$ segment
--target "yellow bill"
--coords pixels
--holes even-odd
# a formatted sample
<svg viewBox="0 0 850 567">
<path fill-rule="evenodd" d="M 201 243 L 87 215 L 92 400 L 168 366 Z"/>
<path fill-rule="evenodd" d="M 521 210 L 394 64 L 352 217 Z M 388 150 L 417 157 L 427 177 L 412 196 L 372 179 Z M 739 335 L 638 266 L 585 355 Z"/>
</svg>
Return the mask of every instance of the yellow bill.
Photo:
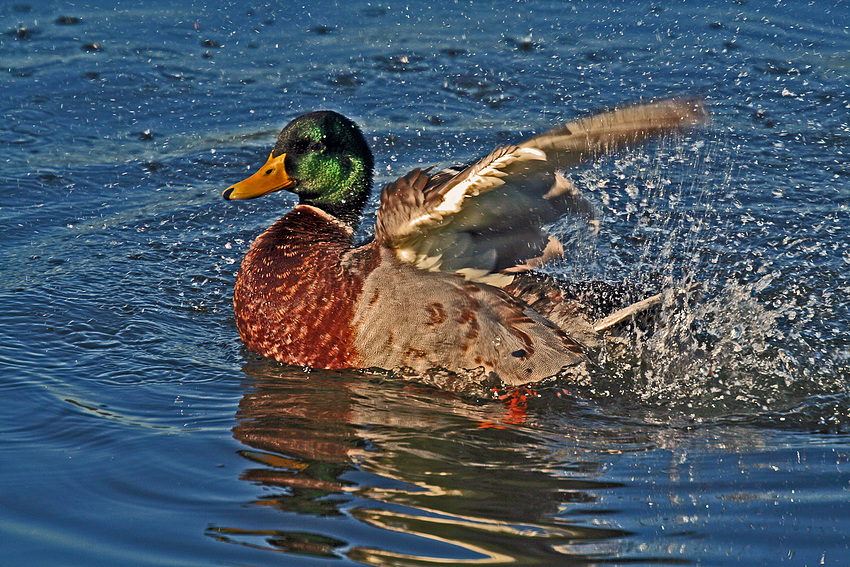
<svg viewBox="0 0 850 567">
<path fill-rule="evenodd" d="M 272 153 L 267 161 L 258 171 L 246 179 L 230 187 L 223 192 L 223 197 L 228 200 L 237 199 L 252 199 L 273 192 L 291 187 L 297 182 L 288 176 L 284 166 L 285 153 L 275 158 Z"/>
</svg>

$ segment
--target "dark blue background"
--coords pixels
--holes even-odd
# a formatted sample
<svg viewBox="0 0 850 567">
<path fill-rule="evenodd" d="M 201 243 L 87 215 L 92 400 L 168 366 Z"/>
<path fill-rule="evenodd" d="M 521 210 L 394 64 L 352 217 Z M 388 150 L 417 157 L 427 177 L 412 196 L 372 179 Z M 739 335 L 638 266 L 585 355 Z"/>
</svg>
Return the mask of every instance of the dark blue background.
<svg viewBox="0 0 850 567">
<path fill-rule="evenodd" d="M 850 11 L 846 3 L 735 1 L 710 3 L 441 1 L 428 3 L 326 2 L 312 4 L 149 1 L 145 3 L 19 2 L 0 5 L 0 227 L 5 258 L 0 267 L 0 539 L 4 565 L 233 565 L 324 564 L 427 565 L 430 558 L 560 564 L 680 561 L 704 564 L 844 564 L 850 541 L 848 347 L 850 76 Z M 378 185 L 421 165 L 454 163 L 601 107 L 672 94 L 702 94 L 715 115 L 711 127 L 593 163 L 572 173 L 601 213 L 599 235 L 573 237 L 567 260 L 551 268 L 566 277 L 679 283 L 688 278 L 704 282 L 704 299 L 692 306 L 667 304 L 668 325 L 628 364 L 611 365 L 606 376 L 568 391 L 544 390 L 523 416 L 499 404 L 457 399 L 386 377 L 294 370 L 259 359 L 241 348 L 229 301 L 235 272 L 250 241 L 294 202 L 287 194 L 239 204 L 222 202 L 220 192 L 261 164 L 281 126 L 300 113 L 327 107 L 358 120 L 376 153 Z M 372 230 L 374 199 L 360 236 Z M 566 222 L 552 229 L 574 234 Z"/>
</svg>

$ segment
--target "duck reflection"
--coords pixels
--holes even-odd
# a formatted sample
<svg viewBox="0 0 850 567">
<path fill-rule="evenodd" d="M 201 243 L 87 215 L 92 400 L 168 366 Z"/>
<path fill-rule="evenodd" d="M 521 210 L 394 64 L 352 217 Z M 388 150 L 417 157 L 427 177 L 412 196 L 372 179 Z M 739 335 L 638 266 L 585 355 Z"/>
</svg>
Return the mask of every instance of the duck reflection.
<svg viewBox="0 0 850 567">
<path fill-rule="evenodd" d="M 597 500 L 596 493 L 620 486 L 594 479 L 601 464 L 589 461 L 553 468 L 548 452 L 540 450 L 540 440 L 516 424 L 517 408 L 493 403 L 477 403 L 382 376 L 326 371 L 304 372 L 260 361 L 244 367 L 248 377 L 233 434 L 246 448 L 239 453 L 251 463 L 240 478 L 263 488 L 263 495 L 252 504 L 281 511 L 273 529 L 211 528 L 208 534 L 227 542 L 316 557 L 343 557 L 373 565 L 498 564 L 521 562 L 532 564 L 580 563 L 591 559 L 576 552 L 591 543 L 596 553 L 605 541 L 617 541 L 628 533 L 572 512 Z M 581 473 L 570 477 L 569 468 Z"/>
</svg>

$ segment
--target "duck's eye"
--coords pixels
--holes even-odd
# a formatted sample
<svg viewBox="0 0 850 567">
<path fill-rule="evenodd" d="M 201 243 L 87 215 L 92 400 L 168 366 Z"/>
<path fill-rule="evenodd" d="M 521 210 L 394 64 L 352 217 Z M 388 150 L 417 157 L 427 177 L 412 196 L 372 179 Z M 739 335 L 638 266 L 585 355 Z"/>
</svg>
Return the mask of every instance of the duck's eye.
<svg viewBox="0 0 850 567">
<path fill-rule="evenodd" d="M 317 142 L 316 142 L 311 146 L 310 147 L 310 151 L 318 152 L 323 150 L 325 147 L 324 143 L 320 141 Z"/>
</svg>

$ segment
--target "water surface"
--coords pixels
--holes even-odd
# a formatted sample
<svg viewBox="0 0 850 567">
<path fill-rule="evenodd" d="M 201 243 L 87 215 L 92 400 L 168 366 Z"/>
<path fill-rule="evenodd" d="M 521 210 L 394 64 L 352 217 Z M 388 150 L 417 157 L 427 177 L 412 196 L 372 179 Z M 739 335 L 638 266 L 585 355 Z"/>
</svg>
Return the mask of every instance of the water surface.
<svg viewBox="0 0 850 567">
<path fill-rule="evenodd" d="M 850 263 L 850 94 L 850 11 L 846 3 L 722 2 L 707 6 L 629 2 L 437 2 L 407 7 L 375 2 L 322 2 L 307 5 L 153 2 L 49 2 L 0 6 L 1 228 L 6 260 L 0 266 L 0 463 L 0 536 L 5 564 L 128 565 L 735 564 L 842 565 L 850 545 L 848 270 Z M 670 293 L 664 307 L 665 325 L 628 360 L 611 361 L 592 381 L 541 388 L 523 404 L 458 398 L 384 375 L 287 369 L 241 348 L 230 301 L 235 272 L 252 238 L 295 203 L 287 194 L 234 204 L 221 201 L 221 191 L 260 165 L 281 126 L 300 113 L 323 108 L 341 111 L 360 123 L 375 151 L 379 186 L 417 166 L 459 162 L 595 109 L 671 94 L 703 95 L 715 115 L 710 127 L 587 164 L 571 174 L 600 212 L 596 236 L 567 221 L 552 228 L 568 240 L 568 259 L 549 269 L 566 278 L 635 282 L 670 287 L 702 281 L 702 297 L 689 304 Z M 367 238 L 374 220 L 374 197 L 359 237 Z"/>
</svg>

